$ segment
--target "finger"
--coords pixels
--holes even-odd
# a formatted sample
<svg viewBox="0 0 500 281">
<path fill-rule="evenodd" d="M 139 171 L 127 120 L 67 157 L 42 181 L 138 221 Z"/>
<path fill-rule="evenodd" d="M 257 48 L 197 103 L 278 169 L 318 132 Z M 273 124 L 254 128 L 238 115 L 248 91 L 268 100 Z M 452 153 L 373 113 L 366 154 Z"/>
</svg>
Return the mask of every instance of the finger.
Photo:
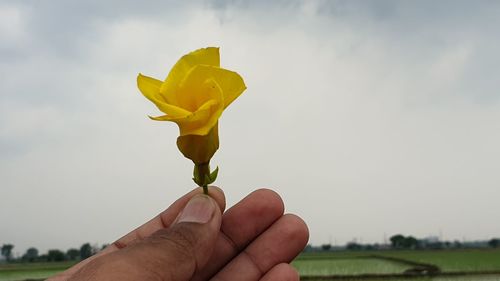
<svg viewBox="0 0 500 281">
<path fill-rule="evenodd" d="M 275 266 L 264 275 L 260 280 L 261 281 L 299 281 L 300 279 L 299 275 L 296 269 L 289 264 L 285 263 L 282 263 Z"/>
<path fill-rule="evenodd" d="M 198 194 L 202 194 L 202 188 L 198 187 L 177 200 L 164 211 L 152 219 L 119 239 L 108 247 L 112 249 L 105 249 L 105 253 L 107 253 L 126 247 L 134 241 L 142 239 L 149 236 L 155 232 L 163 228 L 168 228 L 193 196 Z M 222 212 L 225 210 L 225 197 L 223 191 L 219 188 L 214 186 L 209 187 L 209 194 L 218 204 Z"/>
<path fill-rule="evenodd" d="M 223 217 L 221 232 L 216 243 L 215 249 L 210 261 L 203 270 L 193 277 L 193 281 L 207 280 L 216 273 L 252 241 L 269 227 L 283 215 L 284 209 L 283 201 L 278 194 L 271 190 L 267 189 L 261 189 L 251 193 L 234 206 L 227 210 Z"/>
<path fill-rule="evenodd" d="M 137 241 L 152 234 L 160 229 L 168 227 L 174 220 L 192 197 L 203 192 L 202 188 L 198 187 L 178 199 L 165 210 L 147 222 L 122 237 L 95 255 L 88 258 L 65 271 L 56 276 L 52 277 L 51 281 L 60 280 L 67 278 L 76 272 L 85 265 L 94 259 L 110 253 L 114 252 L 127 246 L 135 241 Z M 209 194 L 218 204 L 222 212 L 224 211 L 226 202 L 225 201 L 225 197 L 223 191 L 218 187 L 212 185 L 209 189 Z"/>
<path fill-rule="evenodd" d="M 163 228 L 148 237 L 136 242 L 121 250 L 94 260 L 89 266 L 84 267 L 74 275 L 75 280 L 82 276 L 85 280 L 91 275 L 93 280 L 168 280 L 185 281 L 190 280 L 196 271 L 204 267 L 213 251 L 220 228 L 222 215 L 218 205 L 211 197 L 200 194 L 193 197 L 187 204 L 175 221 L 167 228 Z"/>
<path fill-rule="evenodd" d="M 294 258 L 301 252 L 307 243 L 308 239 L 308 230 L 306 224 L 298 217 L 294 215 L 288 214 L 282 217 L 248 246 L 235 258 L 218 273 L 214 276 L 213 280 L 239 280 L 243 281 L 247 280 L 252 281 L 258 280 L 262 277 L 277 264 L 290 262 Z"/>
</svg>

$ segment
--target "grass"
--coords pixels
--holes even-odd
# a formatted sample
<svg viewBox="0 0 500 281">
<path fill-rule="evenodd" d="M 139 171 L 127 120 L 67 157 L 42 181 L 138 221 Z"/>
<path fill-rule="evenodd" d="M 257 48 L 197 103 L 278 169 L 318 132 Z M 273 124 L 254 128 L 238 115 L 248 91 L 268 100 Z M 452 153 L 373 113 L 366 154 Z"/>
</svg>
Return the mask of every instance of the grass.
<svg viewBox="0 0 500 281">
<path fill-rule="evenodd" d="M 500 249 L 493 250 L 489 249 L 474 250 L 466 249 L 458 250 L 433 250 L 411 251 L 397 251 L 393 250 L 381 251 L 352 251 L 309 253 L 305 253 L 301 255 L 292 263 L 302 276 L 349 275 L 353 275 L 353 280 L 360 280 L 369 281 L 372 279 L 354 279 L 354 275 L 365 274 L 381 274 L 402 273 L 411 266 L 402 263 L 379 259 L 366 258 L 373 255 L 392 257 L 421 263 L 437 265 L 443 272 L 457 272 L 500 271 Z M 471 276 L 446 276 L 427 278 L 417 278 L 389 279 L 392 281 L 467 281 L 500 281 L 500 275 L 473 275 Z"/>
<path fill-rule="evenodd" d="M 52 262 L 50 263 L 32 263 L 10 264 L 4 264 L 0 265 L 0 281 L 5 281 L 33 279 L 43 279 L 49 277 L 66 269 L 73 265 L 76 262 Z"/>
<path fill-rule="evenodd" d="M 332 259 L 299 259 L 293 262 L 293 266 L 303 275 L 313 276 L 332 275 L 350 275 L 357 274 L 380 273 L 401 273 L 410 267 L 404 265 L 392 262 L 369 258 L 334 258 Z"/>
<path fill-rule="evenodd" d="M 500 270 L 500 249 L 487 249 L 475 250 L 462 249 L 458 250 L 421 251 L 397 251 L 381 252 L 376 254 L 406 259 L 419 262 L 428 263 L 436 265 L 442 269 L 442 271 L 471 271 L 494 270 Z"/>
<path fill-rule="evenodd" d="M 366 257 L 370 255 L 380 255 L 404 259 L 422 263 L 433 264 L 439 267 L 445 272 L 495 270 L 500 272 L 500 249 L 494 250 L 489 249 L 479 250 L 461 250 L 446 250 L 404 251 L 349 251 L 335 252 L 305 253 L 299 256 L 293 263 L 301 275 L 313 276 L 332 275 L 352 275 L 372 273 L 387 274 L 404 272 L 409 266 L 401 263 Z M 58 263 L 1 264 L 0 265 L 0 281 L 39 279 L 46 278 L 64 270 L 74 264 L 73 262 L 60 262 Z M 389 279 L 391 281 L 500 281 L 500 275 L 482 276 L 448 277 Z M 368 279 L 351 279 L 357 280 L 372 281 Z"/>
<path fill-rule="evenodd" d="M 500 281 L 500 277 L 497 275 L 491 275 L 489 276 L 475 276 L 453 277 L 427 277 L 429 278 L 424 277 L 395 279 L 384 280 L 382 279 L 358 279 L 344 280 L 347 281 Z M 324 280 L 320 280 L 318 279 L 317 281 L 326 281 Z M 315 281 L 317 280 L 308 280 L 311 281 Z"/>
</svg>

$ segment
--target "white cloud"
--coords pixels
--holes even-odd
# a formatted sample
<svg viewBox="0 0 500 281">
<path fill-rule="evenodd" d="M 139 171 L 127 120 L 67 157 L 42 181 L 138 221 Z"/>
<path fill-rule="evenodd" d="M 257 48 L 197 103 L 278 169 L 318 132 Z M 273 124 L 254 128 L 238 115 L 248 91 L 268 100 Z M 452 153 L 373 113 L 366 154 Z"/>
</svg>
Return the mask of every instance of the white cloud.
<svg viewBox="0 0 500 281">
<path fill-rule="evenodd" d="M 380 241 L 384 233 L 404 232 L 422 236 L 442 230 L 448 238 L 485 238 L 500 230 L 489 223 L 495 216 L 498 179 L 495 169 L 500 152 L 496 144 L 500 143 L 498 81 L 493 79 L 499 58 L 489 32 L 480 32 L 481 27 L 496 20 L 478 16 L 478 10 L 463 23 L 455 19 L 457 12 L 429 14 L 423 9 L 391 3 L 380 6 L 318 1 L 275 4 L 244 2 L 176 7 L 170 4 L 167 14 L 125 8 L 118 17 L 109 16 L 104 7 L 98 13 L 74 15 L 77 29 L 65 37 L 69 42 L 37 37 L 44 49 L 31 48 L 31 55 L 0 65 L 0 74 L 10 73 L 1 84 L 0 151 L 10 151 L 0 162 L 0 183 L 5 204 L 0 207 L 0 221 L 6 222 L 0 236 L 23 248 L 31 246 L 68 248 L 87 241 L 108 242 L 150 217 L 189 189 L 191 167 L 174 146 L 177 130 L 176 125 L 149 121 L 145 115 L 158 112 L 135 88 L 135 78 L 138 72 L 160 78 L 166 75 L 170 66 L 185 52 L 208 45 L 220 46 L 222 65 L 243 74 L 249 89 L 225 112 L 221 122 L 221 148 L 213 162 L 222 168 L 218 182 L 226 191 L 229 203 L 234 203 L 245 194 L 260 186 L 274 187 L 284 196 L 289 210 L 300 214 L 310 223 L 312 243 L 324 243 L 331 236 L 341 243 L 360 236 L 366 241 Z M 41 25 L 50 14 L 48 10 L 34 16 Z M 46 27 L 66 29 L 47 20 Z M 462 221 L 454 219 L 457 212 L 463 212 Z M 464 28 L 465 34 L 456 34 L 456 28 Z M 8 214 L 17 209 L 15 220 Z M 33 233 L 40 233 L 40 239 L 33 239 Z"/>
<path fill-rule="evenodd" d="M 0 37 L 3 42 L 8 42 L 12 40 L 13 41 L 22 36 L 24 32 L 24 24 L 23 19 L 24 15 L 22 10 L 18 7 L 5 5 L 0 5 Z"/>
</svg>

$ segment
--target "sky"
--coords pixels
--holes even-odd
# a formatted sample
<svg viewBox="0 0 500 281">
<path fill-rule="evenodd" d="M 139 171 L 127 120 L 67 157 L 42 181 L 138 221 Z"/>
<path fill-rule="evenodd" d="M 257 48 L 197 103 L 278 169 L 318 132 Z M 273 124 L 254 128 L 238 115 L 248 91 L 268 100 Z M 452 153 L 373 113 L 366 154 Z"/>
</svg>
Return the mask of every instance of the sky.
<svg viewBox="0 0 500 281">
<path fill-rule="evenodd" d="M 161 113 L 136 88 L 137 73 L 163 79 L 180 56 L 206 46 L 220 46 L 221 66 L 241 74 L 249 88 L 225 111 L 219 123 L 221 147 L 211 162 L 221 168 L 216 184 L 224 189 L 229 207 L 257 188 L 272 188 L 285 200 L 286 212 L 298 214 L 309 224 L 311 244 L 342 244 L 354 240 L 365 243 L 384 243 L 384 238 L 399 233 L 421 238 L 436 235 L 449 240 L 477 240 L 500 236 L 500 82 L 499 25 L 500 1 L 188 1 L 126 1 L 0 0 L 0 243 L 12 243 L 19 255 L 32 245 L 43 251 L 55 248 L 65 250 L 86 243 L 108 244 L 155 215 L 192 188 L 192 162 L 182 157 L 175 144 L 179 129 L 174 123 L 152 121 L 147 116 Z"/>
</svg>

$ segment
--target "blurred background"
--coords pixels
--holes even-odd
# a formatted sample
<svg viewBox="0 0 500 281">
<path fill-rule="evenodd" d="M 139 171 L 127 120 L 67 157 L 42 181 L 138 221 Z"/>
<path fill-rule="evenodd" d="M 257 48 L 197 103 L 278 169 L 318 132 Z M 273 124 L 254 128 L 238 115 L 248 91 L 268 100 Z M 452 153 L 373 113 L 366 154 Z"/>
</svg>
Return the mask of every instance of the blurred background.
<svg viewBox="0 0 500 281">
<path fill-rule="evenodd" d="M 220 46 L 221 66 L 241 73 L 249 89 L 225 111 L 220 122 L 221 148 L 211 162 L 221 168 L 216 184 L 224 189 L 229 206 L 259 187 L 271 188 L 282 195 L 288 212 L 299 214 L 310 226 L 310 244 L 385 243 L 396 233 L 458 241 L 486 240 L 500 235 L 500 173 L 500 62 L 499 47 L 500 1 L 188 1 L 1 1 L 0 6 L 0 243 L 15 244 L 12 254 L 20 256 L 31 246 L 43 252 L 53 248 L 66 249 L 87 243 L 107 244 L 151 218 L 192 188 L 192 163 L 179 153 L 175 144 L 179 129 L 173 123 L 151 121 L 147 116 L 160 114 L 156 107 L 142 96 L 135 85 L 138 72 L 162 79 L 181 55 L 206 46 Z"/>
</svg>

